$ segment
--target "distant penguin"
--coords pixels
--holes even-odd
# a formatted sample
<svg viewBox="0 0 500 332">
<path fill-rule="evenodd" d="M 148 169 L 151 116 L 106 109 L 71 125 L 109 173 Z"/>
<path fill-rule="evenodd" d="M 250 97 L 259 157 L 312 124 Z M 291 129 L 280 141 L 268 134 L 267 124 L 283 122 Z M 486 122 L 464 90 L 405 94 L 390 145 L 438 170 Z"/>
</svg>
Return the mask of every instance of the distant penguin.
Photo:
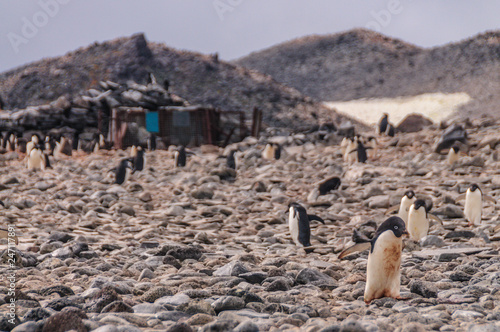
<svg viewBox="0 0 500 332">
<path fill-rule="evenodd" d="M 277 161 L 278 160 L 281 158 L 281 146 L 277 143 L 275 143 L 274 146 L 275 146 L 274 153 L 274 157 Z"/>
<path fill-rule="evenodd" d="M 405 225 L 408 225 L 408 216 L 409 210 L 412 205 L 416 200 L 416 198 L 415 194 L 413 190 L 409 190 L 404 193 L 404 195 L 401 200 L 400 205 L 397 205 L 390 208 L 386 211 L 386 214 L 396 211 L 398 211 L 398 215 L 405 223 Z"/>
<path fill-rule="evenodd" d="M 354 252 L 370 249 L 367 265 L 367 270 L 366 283 L 364 295 L 364 300 L 368 305 L 372 300 L 385 297 L 400 298 L 400 287 L 401 277 L 400 273 L 401 259 L 401 254 L 403 247 L 402 236 L 408 234 L 403 220 L 396 216 L 392 216 L 383 222 L 378 228 L 372 240 L 359 237 L 359 242 L 343 251 L 339 256 L 340 259 Z"/>
<path fill-rule="evenodd" d="M 453 165 L 455 163 L 459 160 L 459 156 L 460 150 L 459 146 L 455 145 L 450 148 L 447 158 L 447 161 L 449 165 Z"/>
<path fill-rule="evenodd" d="M 427 217 L 426 204 L 424 200 L 416 200 L 411 206 L 408 213 L 408 231 L 411 239 L 415 241 L 419 241 L 428 234 L 429 226 L 429 221 Z"/>
<path fill-rule="evenodd" d="M 378 154 L 378 146 L 376 138 L 372 136 L 371 136 L 366 140 L 368 141 L 367 146 L 370 149 L 366 152 L 368 153 L 368 158 L 372 160 L 376 158 Z"/>
<path fill-rule="evenodd" d="M 148 146 L 148 150 L 151 151 L 155 151 L 156 149 L 156 135 L 154 133 L 150 133 L 150 135 L 147 142 Z"/>
<path fill-rule="evenodd" d="M 356 151 L 357 155 L 357 162 L 364 163 L 368 160 L 367 151 L 370 148 L 366 148 L 362 142 L 363 141 L 359 141 L 357 145 Z"/>
<path fill-rule="evenodd" d="M 387 126 L 385 133 L 387 136 L 394 137 L 395 135 L 395 128 L 390 122 Z"/>
<path fill-rule="evenodd" d="M 53 137 L 52 137 L 48 135 L 45 138 L 44 145 L 45 143 L 45 147 L 44 151 L 49 155 L 53 155 L 54 150 L 56 146 L 56 143 Z"/>
<path fill-rule="evenodd" d="M 341 152 L 344 157 L 346 154 L 346 151 L 349 145 L 350 144 L 352 143 L 351 139 L 347 137 L 344 137 L 341 142 L 340 146 L 341 148 Z M 345 161 L 345 157 L 344 158 Z"/>
<path fill-rule="evenodd" d="M 235 155 L 237 151 L 235 150 L 231 150 L 226 158 L 226 166 L 229 168 L 236 170 L 237 166 L 237 159 Z"/>
<path fill-rule="evenodd" d="M 31 139 L 26 145 L 26 154 L 28 157 L 31 151 L 35 146 L 35 145 L 39 144 L 38 137 L 39 136 L 33 135 L 32 135 Z"/>
<path fill-rule="evenodd" d="M 378 132 L 380 135 L 385 133 L 386 132 L 389 121 L 388 120 L 389 115 L 386 113 L 385 112 L 379 122 L 378 127 Z"/>
<path fill-rule="evenodd" d="M 350 140 L 348 146 L 347 144 L 346 151 L 344 156 L 344 160 L 350 164 L 356 162 L 356 155 L 352 153 L 355 151 L 357 151 L 358 147 L 358 138 L 357 136 Z"/>
<path fill-rule="evenodd" d="M 120 185 L 127 181 L 130 175 L 132 167 L 131 162 L 129 159 L 122 159 L 119 164 L 115 172 L 115 183 Z"/>
<path fill-rule="evenodd" d="M 467 190 L 465 194 L 460 195 L 457 200 L 465 199 L 464 214 L 469 226 L 480 225 L 482 221 L 482 211 L 483 199 L 491 202 L 495 204 L 496 202 L 491 196 L 483 195 L 481 190 L 477 184 L 472 184 Z"/>
<path fill-rule="evenodd" d="M 131 158 L 135 158 L 135 157 L 137 154 L 137 148 L 134 144 L 131 148 L 130 155 Z"/>
<path fill-rule="evenodd" d="M 44 163 L 45 169 L 51 169 L 52 167 L 50 162 L 49 155 L 48 153 L 44 153 L 43 156 Z"/>
<path fill-rule="evenodd" d="M 186 153 L 184 146 L 180 146 L 174 153 L 175 165 L 177 167 L 185 167 L 186 165 L 187 158 Z"/>
<path fill-rule="evenodd" d="M 133 172 L 140 171 L 141 171 L 145 168 L 146 160 L 146 159 L 144 151 L 140 145 L 136 150 L 136 153 L 135 158 L 134 156 L 132 160 L 133 164 Z"/>
<path fill-rule="evenodd" d="M 72 150 L 78 151 L 80 146 L 80 141 L 79 137 L 80 133 L 79 131 L 75 131 L 73 135 L 72 142 Z"/>
<path fill-rule="evenodd" d="M 341 181 L 339 177 L 332 177 L 325 180 L 319 184 L 319 195 L 325 195 L 331 191 L 339 188 L 341 184 Z"/>
<path fill-rule="evenodd" d="M 73 147 L 70 141 L 69 141 L 65 138 L 67 137 L 61 136 L 59 142 L 56 142 L 56 146 L 54 150 L 54 156 L 57 158 L 61 158 L 63 154 L 64 155 L 71 156 L 72 154 L 72 149 Z"/>
<path fill-rule="evenodd" d="M 267 143 L 262 153 L 262 158 L 268 160 L 273 160 L 274 158 L 275 152 L 275 148 L 273 144 Z"/>
<path fill-rule="evenodd" d="M 44 155 L 41 149 L 39 144 L 36 144 L 31 150 L 28 155 L 27 166 L 28 169 L 38 169 L 45 170 L 46 161 L 45 160 Z"/>
<path fill-rule="evenodd" d="M 296 245 L 304 247 L 311 247 L 310 238 L 311 234 L 310 229 L 310 220 L 318 220 L 324 224 L 324 220 L 314 215 L 308 215 L 305 208 L 301 205 L 297 203 L 289 203 L 289 228 L 292 239 Z"/>
</svg>

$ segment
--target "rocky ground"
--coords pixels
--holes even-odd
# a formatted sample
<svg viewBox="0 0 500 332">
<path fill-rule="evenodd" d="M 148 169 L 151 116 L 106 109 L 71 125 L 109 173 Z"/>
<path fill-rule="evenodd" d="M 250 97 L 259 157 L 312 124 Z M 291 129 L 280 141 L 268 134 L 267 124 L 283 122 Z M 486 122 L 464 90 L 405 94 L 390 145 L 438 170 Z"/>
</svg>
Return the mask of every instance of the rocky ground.
<svg viewBox="0 0 500 332">
<path fill-rule="evenodd" d="M 1 225 L 14 224 L 20 242 L 17 248 L 16 289 L 17 331 L 139 331 L 285 331 L 496 331 L 500 329 L 500 273 L 498 207 L 485 202 L 482 227 L 468 228 L 462 213 L 463 203 L 455 200 L 472 183 L 478 183 L 485 193 L 497 198 L 500 192 L 500 174 L 497 147 L 499 126 L 491 121 L 478 121 L 468 129 L 472 150 L 454 168 L 447 165 L 444 155 L 431 153 L 433 144 L 442 132 L 436 128 L 380 140 L 382 147 L 378 158 L 365 164 L 346 165 L 342 160 L 338 137 L 328 141 L 315 140 L 314 134 L 271 138 L 285 145 L 285 153 L 280 161 L 266 161 L 259 157 L 266 140 L 249 139 L 239 144 L 241 150 L 236 179 L 231 171 L 224 169 L 225 160 L 216 157 L 223 152 L 204 147 L 197 149 L 185 169 L 174 169 L 172 151 L 148 152 L 147 170 L 135 174 L 122 186 L 113 185 L 114 175 L 109 172 L 127 152 L 106 151 L 53 161 L 54 169 L 43 172 L 28 171 L 18 155 L 12 153 L 1 156 L 0 197 L 6 206 L 0 213 Z M 348 245 L 354 227 L 369 234 L 384 220 L 386 208 L 397 203 L 408 188 L 413 188 L 418 196 L 433 200 L 433 212 L 443 217 L 445 227 L 433 223 L 429 235 L 421 244 L 406 241 L 402 262 L 402 295 L 408 300 L 380 299 L 367 306 L 363 301 L 367 253 L 356 254 L 340 262 L 336 255 Z M 314 252 L 307 255 L 290 240 L 285 212 L 290 201 L 299 201 L 312 213 L 326 219 L 326 225 L 312 222 Z M 316 199 L 307 200 L 316 183 L 330 176 L 342 176 L 341 189 Z M 9 308 L 5 276 L 12 270 L 5 264 L 1 264 L 0 312 L 7 313 Z M 0 321 L 0 330 L 9 330 L 13 327 L 4 316 Z M 2 257 L 4 263 L 8 259 L 4 250 Z"/>
</svg>

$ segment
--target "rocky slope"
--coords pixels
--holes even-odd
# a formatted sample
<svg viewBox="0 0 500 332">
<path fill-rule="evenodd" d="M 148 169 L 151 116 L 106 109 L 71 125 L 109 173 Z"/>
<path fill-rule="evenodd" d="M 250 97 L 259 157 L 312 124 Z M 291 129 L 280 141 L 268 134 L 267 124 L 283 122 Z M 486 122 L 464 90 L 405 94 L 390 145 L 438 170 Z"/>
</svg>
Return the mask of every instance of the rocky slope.
<svg viewBox="0 0 500 332">
<path fill-rule="evenodd" d="M 204 55 L 196 53 L 171 49 L 162 44 L 148 43 L 142 33 L 128 38 L 122 38 L 102 43 L 96 43 L 88 47 L 79 49 L 60 57 L 46 59 L 0 74 L 0 96 L 5 103 L 5 109 L 24 108 L 29 105 L 42 105 L 53 101 L 63 95 L 68 95 L 69 99 L 84 91 L 97 86 L 99 82 L 108 80 L 123 84 L 130 80 L 145 84 L 149 77 L 149 73 L 153 73 L 161 85 L 167 79 L 170 84 L 170 91 L 192 103 L 217 107 L 224 110 L 244 110 L 249 116 L 255 106 L 263 110 L 264 120 L 267 125 L 296 128 L 317 123 L 317 117 L 329 120 L 335 115 L 296 90 L 279 84 L 270 77 L 218 60 L 215 55 Z"/>
<path fill-rule="evenodd" d="M 363 29 L 356 29 L 347 32 L 324 36 L 312 36 L 296 39 L 249 55 L 233 63 L 262 72 L 312 97 L 324 101 L 361 99 L 359 98 L 410 96 L 426 93 L 437 92 L 451 93 L 456 92 L 466 92 L 476 100 L 462 108 L 463 114 L 474 114 L 495 113 L 500 97 L 500 31 L 487 32 L 463 41 L 429 49 L 420 48 L 397 39 L 390 38 L 372 31 Z"/>
<path fill-rule="evenodd" d="M 43 172 L 26 171 L 21 156 L 11 153 L 1 156 L 0 197 L 6 205 L 1 214 L 2 225 L 13 224 L 19 239 L 16 269 L 0 263 L 0 275 L 15 274 L 19 332 L 43 327 L 45 331 L 70 330 L 123 331 L 211 331 L 215 330 L 260 331 L 336 331 L 341 329 L 352 331 L 482 331 L 499 329 L 500 307 L 498 206 L 485 202 L 482 227 L 466 227 L 458 197 L 471 183 L 478 183 L 484 192 L 497 198 L 500 193 L 498 122 L 474 122 L 468 130 L 471 152 L 451 169 L 443 156 L 431 153 L 434 142 L 442 131 L 431 127 L 410 135 L 400 133 L 393 139 L 380 139 L 381 150 L 377 159 L 364 164 L 347 165 L 342 160 L 338 137 L 329 142 L 317 140 L 314 134 L 270 138 L 284 146 L 283 160 L 265 161 L 259 157 L 266 140 L 248 139 L 237 146 L 242 151 L 236 177 L 222 166 L 225 161 L 217 157 L 221 152 L 204 147 L 197 149 L 185 169 L 173 168 L 173 151 L 148 152 L 146 170 L 136 173 L 122 186 L 114 185 L 111 170 L 126 153 L 122 151 L 106 151 L 53 161 L 54 169 Z M 385 208 L 397 203 L 407 188 L 413 188 L 419 197 L 426 197 L 434 202 L 433 211 L 443 218 L 444 226 L 433 224 L 428 237 L 420 244 L 406 241 L 402 262 L 402 295 L 406 300 L 380 299 L 367 306 L 363 300 L 367 253 L 357 254 L 341 262 L 336 255 L 348 245 L 354 227 L 369 235 L 385 218 Z M 325 218 L 326 225 L 312 223 L 314 252 L 307 255 L 290 240 L 285 213 L 289 201 L 299 201 L 312 213 Z M 317 182 L 331 176 L 341 176 L 342 184 L 339 190 L 308 202 L 307 198 Z M 8 287 L 3 282 L 0 287 L 0 311 L 5 314 L 9 309 Z M 0 321 L 0 331 L 12 328 L 5 316 Z M 0 255 L 5 263 L 8 258 L 4 250 Z"/>
</svg>

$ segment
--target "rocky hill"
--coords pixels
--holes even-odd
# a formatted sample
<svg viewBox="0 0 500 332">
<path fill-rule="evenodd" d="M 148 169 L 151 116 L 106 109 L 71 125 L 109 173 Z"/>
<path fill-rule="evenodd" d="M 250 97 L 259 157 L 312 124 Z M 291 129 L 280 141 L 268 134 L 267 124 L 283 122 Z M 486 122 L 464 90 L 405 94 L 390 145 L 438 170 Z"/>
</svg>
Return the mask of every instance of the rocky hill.
<svg viewBox="0 0 500 332">
<path fill-rule="evenodd" d="M 426 49 L 364 29 L 356 29 L 347 32 L 324 36 L 312 36 L 296 39 L 249 55 L 236 61 L 236 64 L 268 74 L 277 80 L 297 89 L 307 95 L 324 101 L 357 99 L 361 98 L 409 96 L 432 92 L 452 93 L 457 92 L 466 92 L 474 98 L 473 102 L 463 107 L 464 113 L 493 113 L 500 100 L 500 31 L 487 32 L 457 43 Z"/>
<path fill-rule="evenodd" d="M 217 55 L 206 55 L 169 48 L 162 44 L 147 42 L 143 34 L 138 34 L 130 37 L 99 43 L 71 52 L 63 56 L 43 60 L 0 74 L 0 96 L 5 104 L 5 109 L 22 108 L 32 105 L 41 105 L 52 101 L 63 95 L 67 95 L 71 98 L 86 90 L 98 86 L 100 81 L 112 81 L 125 84 L 129 79 L 143 84 L 149 79 L 149 73 L 153 73 L 159 82 L 169 81 L 171 92 L 187 100 L 192 104 L 200 104 L 212 106 L 227 110 L 244 110 L 250 114 L 254 106 L 263 109 L 265 125 L 296 127 L 317 123 L 316 117 L 329 119 L 332 113 L 299 92 L 276 82 L 271 77 L 218 60 Z"/>
</svg>

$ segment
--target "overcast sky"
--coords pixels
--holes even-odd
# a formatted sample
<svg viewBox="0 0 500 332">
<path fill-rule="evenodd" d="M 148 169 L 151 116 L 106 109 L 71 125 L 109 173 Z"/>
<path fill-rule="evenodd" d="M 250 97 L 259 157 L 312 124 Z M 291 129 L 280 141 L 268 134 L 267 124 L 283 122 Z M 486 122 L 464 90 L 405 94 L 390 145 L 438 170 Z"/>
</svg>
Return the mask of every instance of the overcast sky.
<svg viewBox="0 0 500 332">
<path fill-rule="evenodd" d="M 172 47 L 206 53 L 219 52 L 220 59 L 231 60 L 287 40 L 306 35 L 335 33 L 358 27 L 367 27 L 420 46 L 429 47 L 463 39 L 488 30 L 500 29 L 500 1 L 494 0 L 471 1 L 467 0 L 264 0 L 36 0 L 29 1 L 10 0 L 0 0 L 0 72 L 46 57 L 57 56 L 97 41 L 103 41 L 144 31 L 149 41 L 163 42 Z"/>
</svg>

